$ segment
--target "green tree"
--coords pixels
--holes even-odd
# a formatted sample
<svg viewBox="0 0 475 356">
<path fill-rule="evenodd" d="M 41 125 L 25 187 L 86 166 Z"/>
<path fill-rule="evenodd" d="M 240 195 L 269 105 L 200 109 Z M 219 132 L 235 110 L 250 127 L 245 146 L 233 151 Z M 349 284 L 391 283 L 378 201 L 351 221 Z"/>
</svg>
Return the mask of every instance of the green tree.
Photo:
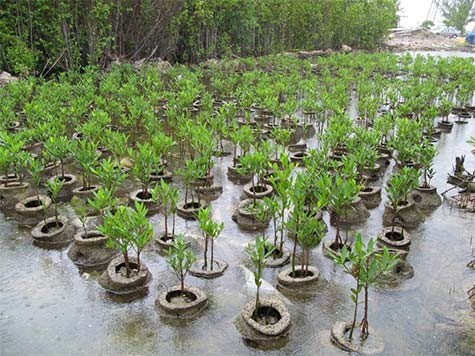
<svg viewBox="0 0 475 356">
<path fill-rule="evenodd" d="M 475 0 L 443 0 L 438 2 L 443 16 L 445 25 L 454 27 L 458 30 L 463 34 L 465 33 L 465 26 L 471 21 L 475 20 L 475 10 L 474 8 Z"/>
</svg>

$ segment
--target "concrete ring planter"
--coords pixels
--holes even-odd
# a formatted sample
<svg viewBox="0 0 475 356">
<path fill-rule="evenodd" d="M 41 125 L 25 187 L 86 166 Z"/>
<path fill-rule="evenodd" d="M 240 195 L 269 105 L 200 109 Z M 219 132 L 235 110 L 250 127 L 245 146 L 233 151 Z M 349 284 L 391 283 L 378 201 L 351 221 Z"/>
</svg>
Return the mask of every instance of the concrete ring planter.
<svg viewBox="0 0 475 356">
<path fill-rule="evenodd" d="M 25 198 L 15 205 L 15 210 L 18 217 L 18 222 L 19 226 L 34 226 L 36 225 L 45 218 L 45 213 L 47 214 L 48 209 L 52 203 L 52 200 L 48 196 L 42 195 Z"/>
<path fill-rule="evenodd" d="M 300 152 L 295 152 L 290 154 L 290 157 L 291 161 L 295 163 L 299 166 L 303 166 L 304 164 L 304 158 L 308 157 L 309 156 L 308 152 L 302 151 L 298 151 Z"/>
<path fill-rule="evenodd" d="M 345 211 L 339 218 L 340 223 L 345 225 L 349 225 L 361 223 L 365 222 L 369 218 L 370 214 L 362 200 L 358 195 L 353 201 L 345 210 Z M 332 210 L 330 213 L 330 223 L 335 226 L 336 223 L 336 215 Z"/>
<path fill-rule="evenodd" d="M 28 196 L 29 186 L 28 182 L 23 182 L 15 181 L 17 182 L 0 183 L 0 210 L 8 215 L 14 214 L 16 204 L 20 201 Z"/>
<path fill-rule="evenodd" d="M 255 185 L 254 187 L 255 191 L 254 193 L 253 189 L 252 184 L 248 183 L 243 188 L 243 190 L 245 194 L 248 198 L 253 198 L 255 192 L 255 197 L 257 199 L 262 199 L 271 195 L 272 195 L 274 190 L 272 186 L 268 184 L 262 185 Z"/>
<path fill-rule="evenodd" d="M 278 268 L 283 266 L 289 263 L 290 259 L 290 251 L 286 248 L 284 246 L 282 253 L 276 248 L 277 253 L 276 251 L 278 257 L 274 258 L 273 259 L 273 255 L 268 258 L 265 265 L 268 268 Z"/>
<path fill-rule="evenodd" d="M 15 174 L 9 174 L 7 175 L 0 175 L 0 184 L 6 183 L 7 182 L 9 183 L 14 182 L 18 182 L 19 180 L 19 176 Z"/>
<path fill-rule="evenodd" d="M 411 239 L 409 233 L 399 226 L 391 226 L 383 228 L 382 232 L 378 235 L 377 240 L 378 245 L 390 247 L 396 249 L 408 249 L 411 243 Z"/>
<path fill-rule="evenodd" d="M 454 124 L 452 122 L 446 121 L 440 121 L 439 123 L 438 121 L 437 128 L 439 129 L 443 132 L 451 132 Z"/>
<path fill-rule="evenodd" d="M 131 192 L 130 191 L 129 197 L 129 201 L 131 206 L 133 207 L 136 201 L 144 204 L 148 211 L 147 215 L 149 216 L 153 215 L 157 213 L 159 209 L 157 204 L 152 200 L 152 195 L 150 192 L 144 193 L 142 189 L 138 189 Z"/>
<path fill-rule="evenodd" d="M 282 336 L 289 332 L 291 325 L 291 317 L 284 303 L 279 299 L 275 297 L 265 297 L 260 299 L 258 314 L 266 314 L 271 316 L 272 320 L 268 323 L 257 321 L 255 320 L 256 316 L 255 301 L 248 302 L 241 311 L 240 315 L 242 319 L 252 330 L 261 335 L 267 337 L 273 337 Z"/>
<path fill-rule="evenodd" d="M 306 143 L 302 143 L 300 144 L 292 144 L 288 145 L 288 148 L 289 152 L 297 153 L 299 152 L 306 151 L 307 147 L 307 145 Z"/>
<path fill-rule="evenodd" d="M 390 272 L 380 277 L 377 283 L 381 288 L 385 289 L 393 287 L 399 287 L 401 283 L 405 281 L 414 277 L 414 269 L 404 258 L 400 258 L 393 267 Z"/>
<path fill-rule="evenodd" d="M 185 286 L 183 293 L 180 286 L 173 286 L 163 293 L 156 299 L 155 304 L 163 311 L 165 316 L 180 318 L 191 318 L 196 316 L 206 308 L 208 300 L 207 294 L 203 291 L 195 287 Z"/>
<path fill-rule="evenodd" d="M 83 188 L 85 187 L 80 187 L 73 189 L 72 194 L 73 192 L 73 196 L 75 196 L 85 201 L 86 201 L 94 196 L 94 192 L 96 192 L 99 190 L 99 186 L 90 186 L 90 187 Z"/>
<path fill-rule="evenodd" d="M 379 164 L 382 169 L 383 169 L 388 166 L 389 166 L 390 162 L 390 158 L 391 158 L 389 154 L 382 152 L 381 152 L 377 160 L 377 164 Z"/>
<path fill-rule="evenodd" d="M 49 178 L 57 174 L 58 168 L 60 167 L 61 163 L 58 161 L 54 161 L 52 162 L 48 162 L 44 167 L 41 172 L 43 180 L 42 178 L 42 180 L 45 181 Z"/>
<path fill-rule="evenodd" d="M 55 175 L 48 179 L 51 180 L 55 178 L 56 178 L 60 179 L 63 184 L 61 189 L 58 194 L 58 200 L 64 202 L 70 201 L 73 195 L 73 191 L 78 185 L 78 181 L 76 176 L 72 174 L 65 174 L 64 177 L 60 175 Z"/>
<path fill-rule="evenodd" d="M 74 228 L 70 225 L 67 218 L 63 216 L 58 216 L 59 228 L 51 229 L 56 225 L 56 221 L 55 217 L 51 217 L 47 219 L 40 222 L 32 229 L 31 234 L 34 240 L 34 244 L 41 247 L 50 248 L 61 248 L 67 246 L 73 239 L 73 232 Z"/>
<path fill-rule="evenodd" d="M 209 201 L 214 200 L 219 198 L 223 191 L 223 187 L 221 186 L 211 186 L 209 187 L 198 187 L 197 186 L 196 191 L 200 196 L 202 198 Z"/>
<path fill-rule="evenodd" d="M 344 243 L 337 249 L 332 249 L 334 242 L 333 240 L 330 244 L 322 243 L 322 251 L 324 256 L 329 258 L 333 260 L 333 258 L 330 254 L 329 252 L 331 251 L 333 253 L 340 256 L 341 254 L 342 249 L 345 244 Z M 348 250 L 351 250 L 351 243 L 347 242 L 346 245 Z"/>
<path fill-rule="evenodd" d="M 227 262 L 219 259 L 214 259 L 213 264 L 213 270 L 209 269 L 203 269 L 204 263 L 204 259 L 199 259 L 194 263 L 190 269 L 190 274 L 194 276 L 207 279 L 211 279 L 219 277 L 223 275 L 228 266 Z"/>
<path fill-rule="evenodd" d="M 304 277 L 300 266 L 296 266 L 295 271 L 298 276 L 296 277 L 292 277 L 292 269 L 290 268 L 283 270 L 279 273 L 277 278 L 280 285 L 289 289 L 298 289 L 309 286 L 314 285 L 318 282 L 320 271 L 316 267 L 312 266 L 308 266 L 308 275 Z"/>
<path fill-rule="evenodd" d="M 367 339 L 363 341 L 360 339 L 358 335 L 353 335 L 353 339 L 349 341 L 347 334 L 351 328 L 352 322 L 336 322 L 331 330 L 331 341 L 339 348 L 348 352 L 354 352 L 360 354 L 381 354 L 384 350 L 384 342 L 376 335 L 374 330 L 370 327 L 369 330 L 369 335 Z M 355 332 L 358 327 L 358 323 L 355 327 Z"/>
<path fill-rule="evenodd" d="M 374 186 L 370 186 L 362 189 L 358 195 L 362 200 L 367 209 L 372 209 L 378 207 L 380 204 L 382 199 L 381 196 L 381 188 L 379 187 Z"/>
<path fill-rule="evenodd" d="M 424 221 L 424 216 L 414 203 L 409 202 L 399 208 L 397 212 L 389 203 L 385 203 L 385 209 L 383 215 L 383 225 L 388 226 L 392 225 L 394 220 L 396 225 L 401 226 L 404 228 L 414 228 Z M 395 219 L 393 218 L 397 215 Z"/>
<path fill-rule="evenodd" d="M 432 210 L 438 208 L 442 204 L 442 200 L 440 196 L 437 192 L 437 187 L 429 187 L 425 188 L 421 187 L 417 187 L 412 191 L 411 191 L 409 195 L 409 199 L 414 202 L 417 207 L 424 210 Z"/>
<path fill-rule="evenodd" d="M 120 255 L 111 260 L 108 265 L 106 270 L 101 275 L 98 280 L 99 284 L 107 291 L 113 294 L 122 295 L 137 293 L 147 288 L 152 278 L 152 276 L 147 267 L 144 263 L 141 263 L 141 268 L 139 272 L 132 272 L 132 275 L 128 278 L 119 271 L 126 266 L 123 255 Z M 132 268 L 137 266 L 137 259 L 134 257 L 129 257 L 129 262 Z"/>
<path fill-rule="evenodd" d="M 376 165 L 372 168 L 365 167 L 360 170 L 360 174 L 365 177 L 367 181 L 375 181 L 379 179 L 379 176 L 381 172 L 381 165 L 380 165 L 377 163 L 374 164 Z"/>
<path fill-rule="evenodd" d="M 194 188 L 206 186 L 210 186 L 213 182 L 214 178 L 214 175 L 211 173 L 209 176 L 205 177 L 199 178 L 191 183 L 190 186 Z"/>
<path fill-rule="evenodd" d="M 234 166 L 228 166 L 227 173 L 228 179 L 238 184 L 243 184 L 248 182 L 252 179 L 250 175 L 243 175 L 238 172 L 238 168 L 242 167 L 241 166 L 240 164 L 236 164 L 235 168 Z"/>
<path fill-rule="evenodd" d="M 270 220 L 262 222 L 257 220 L 254 212 L 247 210 L 246 207 L 253 203 L 252 199 L 245 199 L 239 203 L 238 207 L 235 211 L 232 216 L 232 220 L 236 222 L 240 228 L 246 231 L 253 231 L 262 230 L 268 227 Z"/>
<path fill-rule="evenodd" d="M 153 182 L 159 182 L 162 180 L 168 183 L 172 181 L 173 177 L 172 173 L 169 171 L 165 169 L 163 169 L 163 170 L 157 173 L 158 172 L 152 172 L 150 175 L 150 180 Z"/>
<path fill-rule="evenodd" d="M 196 220 L 197 218 L 198 211 L 203 208 L 206 208 L 208 204 L 204 201 L 199 201 L 201 202 L 191 202 L 179 204 L 177 208 L 177 215 L 187 220 Z"/>
<path fill-rule="evenodd" d="M 77 266 L 84 269 L 90 269 L 99 270 L 105 268 L 112 259 L 118 255 L 118 251 L 111 249 L 106 246 L 106 242 L 108 238 L 95 229 L 86 233 L 82 232 L 76 234 L 72 245 L 68 252 L 68 256 L 73 262 Z"/>
</svg>

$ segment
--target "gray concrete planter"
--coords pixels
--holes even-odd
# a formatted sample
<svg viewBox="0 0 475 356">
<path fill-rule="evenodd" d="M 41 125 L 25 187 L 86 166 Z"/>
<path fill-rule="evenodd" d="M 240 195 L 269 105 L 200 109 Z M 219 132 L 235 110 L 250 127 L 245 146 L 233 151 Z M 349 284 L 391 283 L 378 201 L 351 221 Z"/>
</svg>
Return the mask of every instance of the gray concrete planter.
<svg viewBox="0 0 475 356">
<path fill-rule="evenodd" d="M 196 202 L 189 202 L 185 204 L 184 202 L 178 205 L 177 210 L 177 215 L 185 219 L 186 220 L 197 220 L 197 215 L 199 210 L 208 206 L 208 202 L 201 200 L 200 202 L 194 201 Z"/>
<path fill-rule="evenodd" d="M 296 163 L 297 166 L 304 166 L 304 158 L 308 157 L 309 155 L 307 152 L 303 151 L 298 151 L 300 152 L 295 152 L 290 154 L 290 158 L 292 162 Z"/>
<path fill-rule="evenodd" d="M 145 194 L 142 189 L 138 189 L 133 191 L 129 194 L 129 198 L 130 206 L 134 206 L 136 201 L 140 203 L 144 204 L 148 211 L 147 215 L 150 216 L 155 214 L 158 213 L 159 209 L 157 204 L 152 200 L 152 195 L 149 190 L 146 194 Z"/>
<path fill-rule="evenodd" d="M 284 287 L 287 289 L 298 290 L 306 287 L 313 286 L 317 283 L 320 275 L 320 271 L 316 267 L 312 266 L 308 266 L 308 272 L 307 276 L 304 276 L 301 266 L 296 266 L 295 271 L 297 276 L 295 277 L 292 276 L 292 268 L 290 267 L 283 270 L 279 273 L 277 278 L 279 285 Z"/>
<path fill-rule="evenodd" d="M 31 227 L 36 225 L 42 220 L 48 217 L 48 210 L 52 202 L 48 196 L 43 195 L 39 195 L 39 197 L 35 195 L 36 196 L 29 197 L 22 200 L 16 204 L 15 209 L 17 215 L 18 221 L 19 226 L 27 226 Z"/>
<path fill-rule="evenodd" d="M 74 236 L 73 244 L 68 252 L 68 256 L 73 262 L 77 266 L 82 269 L 101 270 L 105 268 L 113 258 L 117 256 L 119 252 L 116 250 L 111 249 L 106 246 L 106 242 L 108 238 L 95 229 L 86 233 L 82 232 L 78 233 Z"/>
<path fill-rule="evenodd" d="M 150 175 L 150 180 L 153 182 L 159 182 L 162 180 L 168 183 L 172 181 L 173 180 L 173 176 L 171 172 L 165 169 L 163 169 L 163 170 L 157 173 L 158 172 L 152 172 Z"/>
<path fill-rule="evenodd" d="M 377 245 L 384 246 L 395 249 L 405 249 L 405 250 L 409 249 L 411 242 L 411 238 L 409 233 L 399 226 L 390 226 L 383 228 L 382 232 L 378 235 L 377 240 Z"/>
<path fill-rule="evenodd" d="M 445 132 L 451 132 L 453 128 L 454 123 L 447 121 L 440 121 L 439 123 L 438 121 L 437 127 L 440 131 Z"/>
<path fill-rule="evenodd" d="M 367 209 L 372 209 L 378 207 L 380 204 L 382 199 L 381 196 L 381 188 L 379 187 L 374 186 L 370 186 L 362 189 L 358 195 L 362 200 L 363 203 Z"/>
<path fill-rule="evenodd" d="M 238 172 L 238 168 L 242 167 L 241 166 L 240 164 L 236 164 L 235 168 L 234 166 L 228 166 L 227 173 L 229 180 L 238 184 L 244 184 L 250 181 L 252 176 L 248 175 L 243 175 Z"/>
<path fill-rule="evenodd" d="M 61 189 L 58 194 L 58 200 L 63 202 L 67 202 L 70 201 L 73 195 L 73 190 L 78 187 L 79 184 L 76 176 L 72 174 L 65 174 L 63 178 L 61 175 L 55 175 L 48 179 L 51 180 L 57 177 L 57 178 L 61 180 L 63 184 Z"/>
<path fill-rule="evenodd" d="M 243 187 L 243 191 L 247 197 L 252 199 L 255 196 L 256 199 L 263 199 L 264 197 L 268 197 L 272 195 L 274 190 L 272 186 L 268 184 L 262 185 L 255 185 L 253 190 L 252 184 L 248 183 Z"/>
<path fill-rule="evenodd" d="M 353 201 L 344 211 L 344 212 L 339 218 L 340 223 L 344 225 L 349 225 L 361 223 L 365 222 L 369 218 L 370 214 L 362 200 L 358 195 Z M 336 215 L 332 210 L 330 213 L 330 223 L 335 226 L 336 220 Z"/>
<path fill-rule="evenodd" d="M 28 197 L 29 193 L 29 184 L 26 182 L 21 182 L 18 181 L 14 182 L 9 182 L 6 186 L 6 183 L 0 183 L 0 210 L 6 214 L 12 216 L 15 212 L 15 207 L 18 202 Z"/>
<path fill-rule="evenodd" d="M 19 181 L 19 176 L 15 174 L 10 174 L 6 175 L 0 175 L 0 184 L 2 184 L 8 182 L 8 183 L 17 182 Z"/>
<path fill-rule="evenodd" d="M 40 222 L 32 229 L 31 234 L 34 240 L 34 244 L 40 247 L 49 248 L 63 248 L 70 244 L 73 239 L 74 229 L 71 225 L 66 217 L 62 216 L 58 216 L 59 226 L 56 226 L 56 221 L 55 217 L 51 217 L 45 220 Z"/>
<path fill-rule="evenodd" d="M 390 164 L 390 160 L 391 156 L 389 154 L 382 152 L 381 152 L 376 162 L 376 163 L 380 165 L 382 169 L 386 168 Z"/>
<path fill-rule="evenodd" d="M 360 172 L 361 175 L 366 181 L 371 182 L 378 180 L 381 172 L 381 166 L 377 162 L 374 167 L 370 168 L 366 167 L 361 169 Z"/>
<path fill-rule="evenodd" d="M 125 264 L 123 255 L 119 255 L 110 261 L 106 270 L 101 275 L 98 280 L 99 284 L 107 291 L 113 294 L 121 295 L 125 295 L 138 293 L 148 288 L 148 285 L 152 279 L 152 276 L 145 264 L 141 262 L 141 268 L 139 272 L 132 272 L 131 276 L 128 278 L 121 271 L 125 268 Z M 134 257 L 129 257 L 129 262 L 133 268 L 137 266 L 137 259 Z"/>
<path fill-rule="evenodd" d="M 290 251 L 286 248 L 284 247 L 282 252 L 276 247 L 273 254 L 267 260 L 265 266 L 268 268 L 278 268 L 283 266 L 289 263 L 290 261 L 290 255 L 291 257 Z"/>
<path fill-rule="evenodd" d="M 75 188 L 73 191 L 73 196 L 77 197 L 87 202 L 88 199 L 92 199 L 94 197 L 94 193 L 98 191 L 99 190 L 99 186 L 93 186 L 89 187 L 85 187 L 87 188 L 81 187 Z"/>
<path fill-rule="evenodd" d="M 268 227 L 270 220 L 262 222 L 257 220 L 255 212 L 251 211 L 247 208 L 253 204 L 253 199 L 246 199 L 241 201 L 232 216 L 232 220 L 236 222 L 240 228 L 246 231 L 253 231 L 262 230 Z"/>
<path fill-rule="evenodd" d="M 244 307 L 234 322 L 236 327 L 244 340 L 252 346 L 258 347 L 264 349 L 272 349 L 281 347 L 287 343 L 292 324 L 291 323 L 291 317 L 284 303 L 279 299 L 275 297 L 261 297 L 259 309 L 256 313 L 255 306 L 255 301 L 248 302 Z"/>
<path fill-rule="evenodd" d="M 351 322 L 336 322 L 331 330 L 331 341 L 339 348 L 347 352 L 354 352 L 360 354 L 381 354 L 384 350 L 384 343 L 375 333 L 374 329 L 369 328 L 369 337 L 365 340 L 361 340 L 357 334 L 358 322 L 355 327 L 355 332 L 352 340 L 348 340 L 348 334 L 351 327 Z"/>
<path fill-rule="evenodd" d="M 437 208 L 442 204 L 442 200 L 440 196 L 437 192 L 437 188 L 435 187 L 421 188 L 423 187 L 416 187 L 409 195 L 409 199 L 420 209 L 429 211 Z"/>
<path fill-rule="evenodd" d="M 214 259 L 213 264 L 213 270 L 211 270 L 210 265 L 211 262 L 209 258 L 208 263 L 209 265 L 207 269 L 203 269 L 204 263 L 204 259 L 199 259 L 194 263 L 190 269 L 190 274 L 196 277 L 208 279 L 213 279 L 219 277 L 223 275 L 228 266 L 227 262 L 219 259 Z"/>
<path fill-rule="evenodd" d="M 414 203 L 410 202 L 411 203 L 407 203 L 403 206 L 397 211 L 388 203 L 385 204 L 385 209 L 383 215 L 383 226 L 389 226 L 393 224 L 393 220 L 396 214 L 395 224 L 404 228 L 414 228 L 424 221 L 424 216 Z"/>
<path fill-rule="evenodd" d="M 208 186 L 210 187 L 204 186 L 206 187 L 197 187 L 196 190 L 197 194 L 199 194 L 201 198 L 206 199 L 204 200 L 210 201 L 218 199 L 220 195 L 221 195 L 223 191 L 223 187 L 221 186 Z"/>
<path fill-rule="evenodd" d="M 197 316 L 206 308 L 208 301 L 207 293 L 195 287 L 185 286 L 183 293 L 180 286 L 173 286 L 163 293 L 156 299 L 155 303 L 163 316 L 174 318 L 193 318 Z"/>
</svg>

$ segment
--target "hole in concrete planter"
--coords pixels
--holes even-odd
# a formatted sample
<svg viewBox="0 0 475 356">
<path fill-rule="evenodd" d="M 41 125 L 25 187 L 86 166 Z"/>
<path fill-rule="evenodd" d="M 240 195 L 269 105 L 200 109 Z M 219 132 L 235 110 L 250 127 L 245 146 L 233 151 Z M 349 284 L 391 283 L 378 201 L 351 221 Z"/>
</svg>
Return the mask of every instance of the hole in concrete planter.
<svg viewBox="0 0 475 356">
<path fill-rule="evenodd" d="M 289 275 L 292 278 L 305 278 L 314 276 L 314 273 L 311 271 L 307 271 L 307 272 L 300 270 L 296 270 L 294 273 L 290 272 Z"/>
<path fill-rule="evenodd" d="M 368 187 L 364 188 L 360 191 L 367 193 L 372 192 L 373 190 L 372 188 Z"/>
<path fill-rule="evenodd" d="M 282 253 L 280 250 L 281 249 L 275 248 L 272 253 L 272 257 L 275 258 L 281 258 L 283 254 Z M 265 247 L 265 253 L 267 254 L 269 251 L 267 247 Z"/>
<path fill-rule="evenodd" d="M 185 209 L 198 209 L 202 206 L 197 202 L 190 202 L 183 205 L 184 210 Z"/>
<path fill-rule="evenodd" d="M 70 182 L 72 179 L 72 177 L 68 176 L 57 176 L 60 181 L 64 183 L 65 182 Z"/>
<path fill-rule="evenodd" d="M 281 318 L 282 318 L 280 314 L 275 308 L 267 306 L 261 306 L 257 310 L 256 309 L 252 315 L 252 319 L 258 323 L 262 325 L 273 325 L 278 323 Z"/>
<path fill-rule="evenodd" d="M 188 291 L 183 292 L 179 290 L 169 292 L 166 296 L 167 303 L 168 302 L 174 304 L 185 304 L 190 303 L 196 300 L 197 296 L 193 293 Z"/>
<path fill-rule="evenodd" d="M 84 192 L 90 191 L 96 189 L 96 187 L 95 186 L 91 186 L 89 187 L 83 187 L 79 188 L 79 191 Z"/>
<path fill-rule="evenodd" d="M 385 235 L 386 238 L 392 241 L 402 241 L 404 238 L 403 234 L 399 232 L 395 231 L 394 232 L 390 231 L 388 232 L 386 232 Z"/>
<path fill-rule="evenodd" d="M 45 234 L 50 233 L 52 229 L 53 230 L 58 230 L 62 228 L 63 228 L 64 224 L 60 221 L 59 220 L 57 225 L 55 221 L 51 221 L 46 224 L 41 228 L 41 232 Z"/>
<path fill-rule="evenodd" d="M 122 274 L 125 276 L 126 265 L 125 262 L 122 262 L 115 267 L 115 273 L 118 274 Z M 129 266 L 131 271 L 137 271 L 138 267 L 137 263 L 133 262 L 129 262 Z"/>
<path fill-rule="evenodd" d="M 140 191 L 142 192 L 137 193 L 136 197 L 142 200 L 148 200 L 152 198 L 152 194 L 150 192 L 146 192 Z"/>
<path fill-rule="evenodd" d="M 263 186 L 254 186 L 256 187 L 251 187 L 250 190 L 251 192 L 256 193 L 262 193 L 267 191 L 267 187 Z"/>
<path fill-rule="evenodd" d="M 96 233 L 92 232 L 91 233 L 83 234 L 82 237 L 84 239 L 89 239 L 101 237 L 105 236 L 100 233 Z"/>
<path fill-rule="evenodd" d="M 29 201 L 25 204 L 24 204 L 26 208 L 36 208 L 43 205 L 41 200 L 31 200 L 33 201 Z"/>
</svg>

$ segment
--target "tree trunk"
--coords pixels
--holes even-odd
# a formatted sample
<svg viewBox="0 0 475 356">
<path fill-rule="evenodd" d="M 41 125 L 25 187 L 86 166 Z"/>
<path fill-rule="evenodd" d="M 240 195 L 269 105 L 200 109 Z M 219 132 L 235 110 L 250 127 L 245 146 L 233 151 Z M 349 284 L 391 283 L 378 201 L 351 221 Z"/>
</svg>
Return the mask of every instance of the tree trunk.
<svg viewBox="0 0 475 356">
<path fill-rule="evenodd" d="M 214 255 L 214 240 L 212 237 L 211 242 L 211 253 L 210 266 L 210 270 L 213 271 Z"/>
<path fill-rule="evenodd" d="M 126 278 L 130 278 L 130 266 L 128 257 L 128 253 L 126 252 L 124 252 L 123 255 L 126 268 Z"/>
<path fill-rule="evenodd" d="M 208 237 L 209 236 L 205 235 L 205 241 L 204 258 L 204 266 L 203 266 L 206 271 L 208 269 L 207 260 L 208 244 Z"/>
</svg>

